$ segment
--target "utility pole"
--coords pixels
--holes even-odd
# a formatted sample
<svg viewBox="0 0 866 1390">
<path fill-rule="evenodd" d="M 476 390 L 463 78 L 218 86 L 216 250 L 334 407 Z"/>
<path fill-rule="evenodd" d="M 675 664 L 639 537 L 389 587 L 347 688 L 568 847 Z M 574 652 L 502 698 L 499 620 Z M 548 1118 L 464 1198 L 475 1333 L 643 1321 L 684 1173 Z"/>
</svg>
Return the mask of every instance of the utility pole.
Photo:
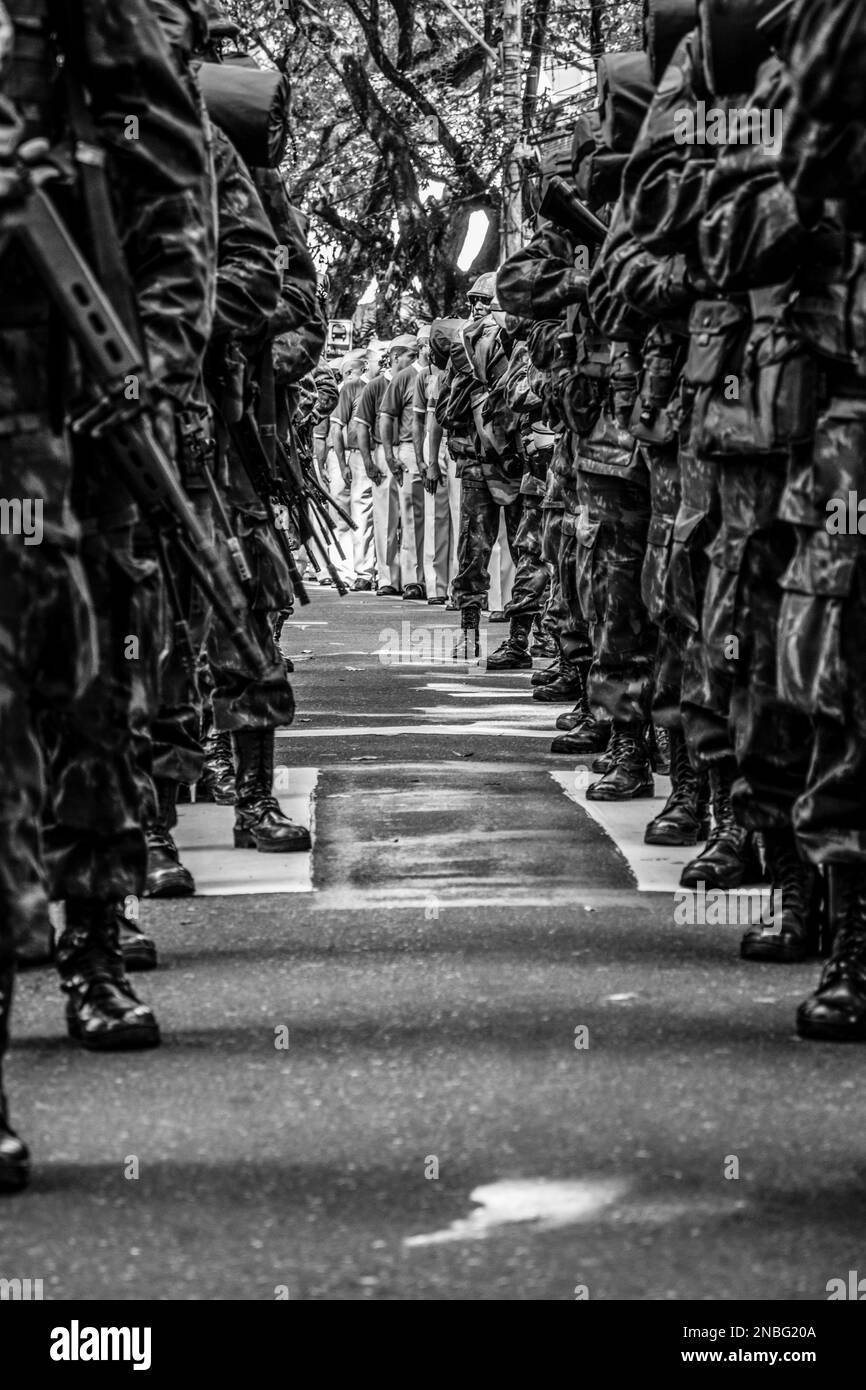
<svg viewBox="0 0 866 1390">
<path fill-rule="evenodd" d="M 521 247 L 522 203 L 520 151 L 522 132 L 522 0 L 503 0 L 502 80 L 503 86 L 505 158 L 504 162 L 501 249 L 503 259 Z"/>
</svg>

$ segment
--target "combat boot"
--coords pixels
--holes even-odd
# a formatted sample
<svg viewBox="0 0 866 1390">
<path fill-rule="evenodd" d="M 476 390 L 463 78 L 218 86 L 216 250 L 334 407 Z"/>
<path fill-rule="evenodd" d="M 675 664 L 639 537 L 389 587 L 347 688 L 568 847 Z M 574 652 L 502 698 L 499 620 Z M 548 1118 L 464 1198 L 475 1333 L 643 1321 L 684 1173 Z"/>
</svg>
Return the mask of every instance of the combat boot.
<svg viewBox="0 0 866 1390">
<path fill-rule="evenodd" d="M 866 871 L 862 864 L 839 863 L 827 866 L 834 879 L 835 920 L 832 924 L 835 933 L 830 957 L 824 967 L 816 991 L 799 1006 L 796 1018 L 797 1032 L 803 1038 L 841 1042 L 866 1040 Z"/>
<path fill-rule="evenodd" d="M 14 967 L 10 964 L 0 968 L 0 1194 L 20 1191 L 28 1184 L 30 1173 L 29 1154 L 26 1146 L 11 1127 L 2 1081 L 2 1063 L 8 1044 L 8 1026 L 12 997 L 14 977 Z"/>
<path fill-rule="evenodd" d="M 537 615 L 533 621 L 529 651 L 531 656 L 540 658 L 553 659 L 558 656 L 558 645 L 552 635 L 545 630 L 541 624 L 540 620 Z"/>
<path fill-rule="evenodd" d="M 509 638 L 488 656 L 485 669 L 495 671 L 522 670 L 532 668 L 532 659 L 528 652 L 531 620 L 522 616 L 511 616 Z"/>
<path fill-rule="evenodd" d="M 616 760 L 620 741 L 622 736 L 622 729 L 613 723 L 606 748 L 597 757 L 593 759 L 590 765 L 591 770 L 598 773 L 605 774 L 610 770 Z"/>
<path fill-rule="evenodd" d="M 709 777 L 713 824 L 706 846 L 702 852 L 683 869 L 680 879 L 680 886 L 697 889 L 702 883 L 707 888 L 726 890 L 761 881 L 762 873 L 754 835 L 739 825 L 734 816 L 731 801 L 734 767 L 731 759 L 710 768 Z"/>
<path fill-rule="evenodd" d="M 669 736 L 671 780 L 672 786 L 670 795 L 661 812 L 647 825 L 644 838 L 645 843 L 656 845 L 689 846 L 705 840 L 709 833 L 708 792 L 706 776 L 696 772 L 690 763 L 685 737 L 680 729 L 672 729 Z"/>
<path fill-rule="evenodd" d="M 772 923 L 750 926 L 742 937 L 740 951 L 742 959 L 783 963 L 801 961 L 811 954 L 816 954 L 820 937 L 820 877 L 815 867 L 799 859 L 793 829 L 785 828 L 764 831 L 763 839 L 768 872 L 773 893 L 773 916 Z"/>
<path fill-rule="evenodd" d="M 567 731 L 553 740 L 550 749 L 551 753 L 575 755 L 582 755 L 601 752 L 608 746 L 611 727 L 609 722 L 596 720 L 591 711 L 584 691 L 575 707 L 576 720 Z"/>
<path fill-rule="evenodd" d="M 461 608 L 461 627 L 453 651 L 453 659 L 459 661 L 470 661 L 478 659 L 480 655 L 480 611 L 476 606 Z"/>
<path fill-rule="evenodd" d="M 540 686 L 549 684 L 558 679 L 561 673 L 561 658 L 558 654 L 553 662 L 547 667 L 534 671 L 530 683 L 533 688 Z"/>
<path fill-rule="evenodd" d="M 562 656 L 560 664 L 560 673 L 557 678 L 548 684 L 537 686 L 532 693 L 532 698 L 537 701 L 548 702 L 562 702 L 579 699 L 583 692 L 583 683 L 578 665 Z"/>
<path fill-rule="evenodd" d="M 235 772 L 230 731 L 225 731 L 220 733 L 212 733 L 206 745 L 204 762 L 201 775 L 196 787 L 196 801 L 213 802 L 220 805 L 235 805 Z"/>
<path fill-rule="evenodd" d="M 57 939 L 56 958 L 62 988 L 67 997 L 66 1014 L 69 1036 L 89 1050 L 123 1050 L 155 1047 L 160 1043 L 159 1027 L 151 1010 L 138 1000 L 124 970 L 119 935 L 122 910 L 117 902 L 77 899 L 67 899 L 65 924 Z"/>
<path fill-rule="evenodd" d="M 283 814 L 273 793 L 275 738 L 274 729 L 247 728 L 234 732 L 237 796 L 234 832 L 235 848 L 253 848 L 266 853 L 302 852 L 311 850 L 311 838 L 308 829 L 296 825 Z"/>
<path fill-rule="evenodd" d="M 621 723 L 615 720 L 613 727 L 619 736 L 608 768 L 599 781 L 589 785 L 586 794 L 587 800 L 609 801 L 628 800 L 654 796 L 654 785 L 652 772 L 642 724 L 638 723 Z"/>
<path fill-rule="evenodd" d="M 176 811 L 177 783 L 160 778 L 155 780 L 158 806 L 156 820 L 146 828 L 147 854 L 147 868 L 145 897 L 176 897 L 187 896 L 195 892 L 195 884 L 192 875 L 180 862 L 178 850 L 171 832 L 176 822 Z"/>
<path fill-rule="evenodd" d="M 648 728 L 646 737 L 653 773 L 666 776 L 671 774 L 671 758 L 670 733 L 665 727 L 651 724 Z"/>
</svg>

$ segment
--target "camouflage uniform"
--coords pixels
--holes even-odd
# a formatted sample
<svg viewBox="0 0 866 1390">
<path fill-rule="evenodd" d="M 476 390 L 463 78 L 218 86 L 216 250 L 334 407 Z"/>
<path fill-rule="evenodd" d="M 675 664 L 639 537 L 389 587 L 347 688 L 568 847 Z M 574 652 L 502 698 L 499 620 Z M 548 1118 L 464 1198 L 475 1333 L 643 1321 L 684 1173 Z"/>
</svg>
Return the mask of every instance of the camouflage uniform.
<svg viewBox="0 0 866 1390">
<path fill-rule="evenodd" d="M 118 943 L 118 901 L 143 889 L 144 852 L 129 724 L 137 678 L 127 642 L 135 630 L 137 599 L 142 586 L 153 581 L 152 566 L 137 560 L 131 547 L 135 513 L 101 450 L 80 448 L 73 459 L 65 430 L 58 379 L 74 387 L 75 362 L 66 333 L 59 332 L 47 294 L 14 241 L 2 253 L 3 300 L 0 306 L 0 431 L 4 439 L 4 487 L 10 494 L 44 501 L 44 537 L 32 551 L 10 536 L 0 546 L 2 616 L 7 628 L 0 675 L 5 782 L 0 797 L 0 1044 L 5 1044 L 11 983 L 11 934 L 26 924 L 41 886 L 67 903 L 66 926 L 57 944 L 71 1034 L 89 1047 L 144 1046 L 159 1040 L 151 1012 L 137 1002 L 123 973 Z M 107 153 L 119 227 L 156 387 L 163 393 L 184 392 L 189 354 L 201 348 L 209 330 L 207 297 L 199 258 L 205 240 L 200 212 L 206 160 L 192 102 L 174 74 L 166 46 L 144 0 L 81 0 L 66 7 L 62 21 L 74 36 L 55 34 L 70 74 L 87 86 L 97 138 Z M 53 20 L 42 0 L 21 0 L 16 11 L 29 61 L 0 72 L 0 146 L 5 154 L 18 142 L 8 97 L 26 114 L 25 138 L 55 133 Z M 14 1153 L 0 1099 L 0 1175 L 6 1184 L 26 1179 L 26 1153 Z M 34 826 L 48 804 L 43 860 Z M 124 138 L 129 116 L 140 119 L 138 141 Z M 176 293 L 184 312 L 165 314 L 168 298 Z"/>
<path fill-rule="evenodd" d="M 684 645 L 681 708 L 690 761 L 697 769 L 709 771 L 713 810 L 713 828 L 706 850 L 683 870 L 682 883 L 690 887 L 702 881 L 713 887 L 732 887 L 755 878 L 760 872 L 752 836 L 736 822 L 729 797 L 736 769 L 728 726 L 732 681 L 730 671 L 707 662 L 701 627 L 709 565 L 707 553 L 719 530 L 721 515 L 718 461 L 694 432 L 693 395 L 687 372 L 682 397 L 679 444 L 680 495 L 666 577 L 667 602 L 680 631 L 687 634 Z M 661 262 L 685 257 L 682 274 L 697 292 L 711 291 L 695 255 L 697 229 L 706 205 L 706 183 L 719 147 L 680 139 L 683 111 L 695 111 L 700 100 L 724 109 L 737 104 L 739 98 L 716 96 L 707 89 L 701 63 L 699 33 L 695 29 L 680 42 L 653 98 L 636 143 L 625 166 L 622 185 L 622 212 L 629 234 Z"/>
<path fill-rule="evenodd" d="M 551 381 L 547 390 L 546 419 L 557 433 L 542 503 L 542 553 L 551 571 L 551 593 L 546 616 L 554 629 L 561 656 L 546 679 L 537 683 L 533 698 L 554 701 L 575 698 L 579 701 L 572 716 L 566 716 L 571 729 L 587 724 L 589 749 L 597 745 L 598 735 L 586 704 L 586 681 L 593 656 L 589 628 L 578 597 L 576 571 L 578 501 L 573 487 L 571 446 L 567 425 L 562 417 L 557 378 L 564 374 L 558 360 L 560 335 L 567 331 L 566 316 L 568 309 L 584 301 L 588 274 L 574 265 L 577 239 L 570 231 L 543 221 L 527 244 L 504 262 L 497 275 L 497 295 L 506 311 L 534 322 L 536 328 L 530 332 L 530 352 L 536 366 L 548 372 Z"/>
</svg>

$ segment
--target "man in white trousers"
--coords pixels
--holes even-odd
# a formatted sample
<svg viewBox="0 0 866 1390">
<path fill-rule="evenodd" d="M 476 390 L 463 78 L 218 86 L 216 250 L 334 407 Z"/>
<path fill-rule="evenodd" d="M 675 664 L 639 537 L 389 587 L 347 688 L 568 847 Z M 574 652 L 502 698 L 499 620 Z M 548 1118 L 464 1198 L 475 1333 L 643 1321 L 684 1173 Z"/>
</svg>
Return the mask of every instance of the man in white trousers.
<svg viewBox="0 0 866 1390">
<path fill-rule="evenodd" d="M 425 500 L 424 473 L 418 466 L 414 443 L 414 404 L 415 388 L 419 369 L 417 337 L 402 335 L 391 342 L 393 361 L 395 348 L 402 348 L 409 357 L 409 364 L 395 372 L 382 400 L 379 413 L 381 435 L 386 466 L 397 482 L 399 492 L 401 532 L 400 565 L 404 600 L 425 600 L 427 595 L 424 573 Z"/>
<path fill-rule="evenodd" d="M 357 440 L 365 471 L 372 484 L 372 513 L 378 594 L 384 597 L 399 597 L 402 588 L 398 539 L 400 516 L 399 490 L 396 478 L 387 466 L 380 428 L 380 405 L 393 375 L 411 363 L 411 355 L 398 340 L 390 345 L 388 354 L 389 366 L 372 379 L 362 390 L 355 402 L 353 417 L 357 432 Z"/>
<path fill-rule="evenodd" d="M 345 524 L 341 523 L 341 543 L 344 549 L 350 544 L 354 573 L 353 592 L 371 591 L 374 587 L 376 568 L 373 532 L 373 484 L 367 473 L 357 440 L 357 427 L 353 419 L 355 402 L 369 380 L 378 373 L 378 361 L 375 355 L 359 350 L 348 355 L 344 362 L 344 380 L 332 415 L 329 439 L 343 488 L 337 499 L 349 513 L 356 529 L 344 538 Z M 347 479 L 349 490 L 349 503 L 344 502 Z"/>
</svg>

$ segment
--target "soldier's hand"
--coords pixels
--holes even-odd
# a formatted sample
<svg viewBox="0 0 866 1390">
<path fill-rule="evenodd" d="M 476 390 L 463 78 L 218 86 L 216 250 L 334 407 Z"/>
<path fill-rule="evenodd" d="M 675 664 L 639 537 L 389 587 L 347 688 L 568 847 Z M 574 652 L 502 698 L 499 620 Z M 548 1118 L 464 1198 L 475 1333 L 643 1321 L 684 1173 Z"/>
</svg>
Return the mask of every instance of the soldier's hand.
<svg viewBox="0 0 866 1390">
<path fill-rule="evenodd" d="M 429 494 L 434 495 L 439 487 L 443 484 L 443 480 L 441 471 L 438 465 L 428 465 L 424 479 L 424 485 L 425 489 Z"/>
<path fill-rule="evenodd" d="M 352 475 L 351 468 L 348 464 L 343 467 L 340 470 L 344 485 L 347 488 L 351 488 L 352 480 Z"/>
</svg>

